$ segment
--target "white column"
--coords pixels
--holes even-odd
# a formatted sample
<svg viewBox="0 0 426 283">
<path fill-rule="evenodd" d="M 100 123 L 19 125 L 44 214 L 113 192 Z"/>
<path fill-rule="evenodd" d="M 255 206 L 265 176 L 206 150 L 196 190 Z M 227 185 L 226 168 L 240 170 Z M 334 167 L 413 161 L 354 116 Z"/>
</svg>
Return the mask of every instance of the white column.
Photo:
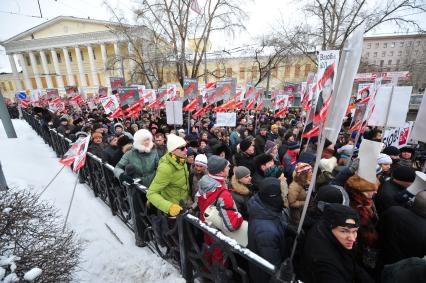
<svg viewBox="0 0 426 283">
<path fill-rule="evenodd" d="M 12 69 L 13 75 L 15 80 L 15 84 L 17 89 L 15 90 L 20 91 L 24 90 L 21 83 L 17 69 L 15 59 L 13 54 L 9 54 L 11 55 L 8 55 L 10 64 Z"/>
<path fill-rule="evenodd" d="M 55 71 L 56 75 L 56 79 L 58 87 L 59 88 L 64 88 L 64 84 L 62 76 L 59 65 L 59 63 L 56 50 L 55 49 L 51 49 L 51 55 Z"/>
<path fill-rule="evenodd" d="M 50 73 L 48 67 L 46 55 L 44 51 L 42 50 L 40 50 L 40 55 L 41 61 L 47 84 L 48 89 L 49 88 L 53 88 L 53 85 Z"/>
<path fill-rule="evenodd" d="M 75 50 L 77 60 L 78 70 L 79 70 L 80 84 L 83 87 L 87 87 L 86 77 L 85 77 L 83 65 L 82 59 L 81 52 L 80 48 L 77 46 L 76 45 Z"/>
<path fill-rule="evenodd" d="M 100 45 L 101 49 L 102 60 L 104 68 L 104 85 L 110 87 L 110 82 L 108 73 L 107 68 L 107 54 L 106 47 L 104 43 L 103 43 Z"/>
<path fill-rule="evenodd" d="M 30 79 L 29 76 L 27 68 L 26 61 L 22 53 L 19 53 L 18 55 L 18 59 L 19 63 L 22 68 L 25 84 L 26 89 L 30 89 L 29 90 L 33 89 L 33 87 Z"/>
<path fill-rule="evenodd" d="M 124 77 L 124 74 L 122 74 L 121 69 L 121 60 L 122 60 L 120 52 L 119 42 L 114 42 L 114 50 L 115 54 L 118 64 L 118 68 L 116 68 L 117 64 L 116 62 L 114 65 L 114 69 L 118 70 L 116 72 L 116 74 L 119 76 Z"/>
<path fill-rule="evenodd" d="M 32 65 L 33 72 L 36 82 L 36 84 L 38 89 L 43 89 L 42 81 L 41 80 L 37 65 L 36 59 L 34 54 L 31 50 L 29 53 L 31 65 Z"/>
<path fill-rule="evenodd" d="M 68 52 L 68 50 L 65 46 L 62 50 L 63 50 L 64 57 L 66 65 L 68 81 L 68 85 L 76 85 L 72 71 L 70 58 Z"/>
<path fill-rule="evenodd" d="M 128 51 L 130 59 L 129 60 L 129 68 L 130 76 L 132 75 L 134 71 L 136 66 L 136 62 L 134 61 L 135 57 L 134 47 L 132 43 L 130 41 L 128 44 Z"/>
<path fill-rule="evenodd" d="M 93 49 L 91 45 L 87 45 L 88 54 L 89 58 L 90 65 L 92 76 L 93 86 L 99 86 L 99 82 L 97 74 L 96 66 L 94 56 Z"/>
</svg>

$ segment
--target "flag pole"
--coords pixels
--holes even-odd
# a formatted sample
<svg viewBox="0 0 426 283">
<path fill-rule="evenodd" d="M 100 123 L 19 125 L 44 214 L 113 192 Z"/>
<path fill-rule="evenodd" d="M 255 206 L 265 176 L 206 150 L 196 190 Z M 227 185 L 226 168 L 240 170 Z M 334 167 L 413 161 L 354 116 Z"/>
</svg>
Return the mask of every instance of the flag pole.
<svg viewBox="0 0 426 283">
<path fill-rule="evenodd" d="M 65 166 L 64 164 L 59 171 L 57 173 L 50 181 L 45 187 L 41 193 L 40 192 L 39 197 L 44 193 L 51 184 L 57 177 L 64 168 Z"/>
<path fill-rule="evenodd" d="M 79 179 L 80 168 L 77 172 L 76 176 L 76 180 L 74 186 L 71 198 L 69 204 L 69 205 L 66 216 L 64 223 L 62 232 L 66 231 L 65 230 L 67 221 L 69 216 L 73 201 L 77 184 L 77 183 Z"/>
</svg>

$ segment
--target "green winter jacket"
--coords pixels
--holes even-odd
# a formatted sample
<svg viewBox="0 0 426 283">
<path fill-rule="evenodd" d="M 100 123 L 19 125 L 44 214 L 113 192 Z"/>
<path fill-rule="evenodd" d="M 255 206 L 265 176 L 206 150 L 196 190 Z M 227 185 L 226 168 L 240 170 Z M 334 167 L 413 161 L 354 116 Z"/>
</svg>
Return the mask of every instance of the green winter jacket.
<svg viewBox="0 0 426 283">
<path fill-rule="evenodd" d="M 186 164 L 180 165 L 172 158 L 170 153 L 167 152 L 160 160 L 155 177 L 149 188 L 147 195 L 147 200 L 160 210 L 168 214 L 171 204 L 179 204 L 180 200 L 183 200 L 186 204 L 189 199 L 189 180 L 188 182 L 189 173 Z"/>
<path fill-rule="evenodd" d="M 149 153 L 139 151 L 134 148 L 124 154 L 114 169 L 114 175 L 118 178 L 124 172 L 127 165 L 129 164 L 133 165 L 135 169 L 135 173 L 132 177 L 141 179 L 140 184 L 148 188 L 155 176 L 157 166 L 159 162 L 158 154 L 155 148 L 151 149 Z"/>
</svg>

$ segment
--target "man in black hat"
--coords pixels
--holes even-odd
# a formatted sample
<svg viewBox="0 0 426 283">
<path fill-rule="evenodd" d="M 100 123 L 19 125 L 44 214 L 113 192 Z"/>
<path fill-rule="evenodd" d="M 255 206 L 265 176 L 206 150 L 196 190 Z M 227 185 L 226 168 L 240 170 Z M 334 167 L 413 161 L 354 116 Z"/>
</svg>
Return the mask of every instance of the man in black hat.
<svg viewBox="0 0 426 283">
<path fill-rule="evenodd" d="M 398 194 L 402 192 L 411 185 L 414 181 L 416 176 L 414 168 L 404 166 L 400 166 L 393 169 L 391 179 L 384 182 L 382 186 L 379 188 L 376 196 L 374 199 L 376 208 L 379 216 L 384 212 L 391 206 L 400 205 L 396 198 Z"/>
<path fill-rule="evenodd" d="M 276 178 L 269 177 L 264 179 L 260 187 L 259 192 L 248 201 L 249 224 L 248 233 L 248 248 L 265 259 L 276 266 L 279 266 L 284 259 L 288 256 L 289 243 L 286 243 L 286 229 L 288 225 L 288 220 L 286 216 L 283 212 L 283 201 L 281 194 L 280 181 Z M 261 269 L 251 262 L 249 266 L 250 276 L 253 282 L 269 282 L 271 275 Z"/>
<path fill-rule="evenodd" d="M 243 166 L 247 167 L 250 171 L 252 175 L 253 175 L 255 171 L 254 158 L 255 151 L 252 139 L 243 139 L 239 144 L 239 152 L 237 152 L 234 156 L 235 161 L 234 159 L 235 166 Z"/>
<path fill-rule="evenodd" d="M 283 158 L 283 162 L 282 163 L 284 167 L 285 176 L 289 179 L 292 179 L 292 174 L 295 168 L 297 162 L 297 158 L 300 151 L 300 144 L 297 142 L 289 142 L 287 145 L 287 151 Z"/>
<path fill-rule="evenodd" d="M 405 166 L 412 167 L 413 162 L 412 160 L 412 156 L 414 152 L 413 148 L 407 146 L 400 149 L 400 165 Z"/>
<path fill-rule="evenodd" d="M 277 167 L 275 165 L 272 155 L 264 153 L 261 154 L 255 157 L 254 161 L 255 165 L 255 172 L 252 179 L 253 190 L 256 191 L 259 189 L 262 183 L 266 177 L 273 177 L 277 178 L 279 177 L 284 178 L 284 176 L 281 170 Z"/>
<path fill-rule="evenodd" d="M 355 210 L 341 204 L 329 204 L 325 207 L 321 221 L 316 224 L 308 233 L 306 239 L 302 259 L 304 263 L 302 277 L 302 281 L 307 283 L 350 282 L 374 282 L 363 268 L 356 263 L 354 257 L 357 234 L 360 223 L 359 216 Z"/>
<path fill-rule="evenodd" d="M 255 146 L 256 154 L 260 154 L 264 152 L 265 150 L 265 144 L 267 139 L 268 129 L 265 125 L 262 125 L 260 128 L 259 133 L 256 135 L 255 140 Z"/>
<path fill-rule="evenodd" d="M 397 147 L 393 146 L 388 146 L 381 152 L 390 156 L 392 160 L 391 171 L 395 168 L 400 166 L 399 161 L 400 163 L 400 156 L 399 156 L 401 152 L 400 151 Z"/>
</svg>

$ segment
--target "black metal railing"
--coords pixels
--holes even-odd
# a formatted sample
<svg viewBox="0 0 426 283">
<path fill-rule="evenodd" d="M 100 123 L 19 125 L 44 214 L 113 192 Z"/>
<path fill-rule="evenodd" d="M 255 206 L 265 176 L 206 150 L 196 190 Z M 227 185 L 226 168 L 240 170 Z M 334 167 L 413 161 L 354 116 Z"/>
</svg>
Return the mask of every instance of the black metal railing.
<svg viewBox="0 0 426 283">
<path fill-rule="evenodd" d="M 168 217 L 147 202 L 146 194 L 147 189 L 143 186 L 136 183 L 131 185 L 120 183 L 113 173 L 113 167 L 94 154 L 88 152 L 86 162 L 79 173 L 80 182 L 87 184 L 94 194 L 110 207 L 112 214 L 118 216 L 135 234 L 136 243 L 145 243 L 152 251 L 173 264 L 179 269 L 187 282 L 192 282 L 196 279 L 218 282 L 250 282 L 249 273 L 249 264 L 254 264 L 279 280 L 277 273 L 278 268 L 248 249 L 240 246 L 236 241 L 226 236 L 216 229 L 209 226 L 187 212 L 175 218 Z M 62 157 L 70 147 L 73 142 L 53 129 L 49 128 L 40 119 L 23 110 L 23 117 L 54 151 L 58 157 Z M 204 254 L 216 248 L 221 248 L 225 264 L 212 263 L 207 261 Z M 204 233 L 215 239 L 214 244 L 206 245 L 203 241 Z"/>
</svg>

